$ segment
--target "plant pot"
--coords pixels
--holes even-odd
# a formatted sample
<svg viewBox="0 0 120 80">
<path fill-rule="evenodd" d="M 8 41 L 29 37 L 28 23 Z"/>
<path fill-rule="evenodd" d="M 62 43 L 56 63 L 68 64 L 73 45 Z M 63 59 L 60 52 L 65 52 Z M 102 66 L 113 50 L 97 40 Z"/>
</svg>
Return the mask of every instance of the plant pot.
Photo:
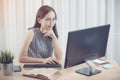
<svg viewBox="0 0 120 80">
<path fill-rule="evenodd" d="M 5 76 L 12 76 L 13 74 L 13 63 L 8 63 L 4 64 L 6 63 L 1 63 L 1 73 Z"/>
</svg>

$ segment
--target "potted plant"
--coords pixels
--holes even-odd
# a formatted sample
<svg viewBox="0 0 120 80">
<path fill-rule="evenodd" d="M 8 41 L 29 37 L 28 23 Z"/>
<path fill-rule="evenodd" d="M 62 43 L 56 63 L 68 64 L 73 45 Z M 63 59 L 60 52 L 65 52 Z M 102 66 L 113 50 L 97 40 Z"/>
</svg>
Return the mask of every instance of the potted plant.
<svg viewBox="0 0 120 80">
<path fill-rule="evenodd" d="M 6 50 L 5 51 L 1 50 L 0 53 L 0 58 L 1 70 L 3 74 L 4 75 L 8 75 L 6 76 L 12 75 L 13 69 L 13 61 L 14 57 L 10 51 Z"/>
</svg>

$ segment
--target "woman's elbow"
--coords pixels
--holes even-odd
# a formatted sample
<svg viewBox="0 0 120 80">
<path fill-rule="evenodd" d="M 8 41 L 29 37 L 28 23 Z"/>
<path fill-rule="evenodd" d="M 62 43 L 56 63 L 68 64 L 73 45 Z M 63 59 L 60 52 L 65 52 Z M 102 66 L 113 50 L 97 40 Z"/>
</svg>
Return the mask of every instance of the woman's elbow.
<svg viewBox="0 0 120 80">
<path fill-rule="evenodd" d="M 24 58 L 23 57 L 19 57 L 19 62 L 22 63 L 24 62 Z"/>
</svg>

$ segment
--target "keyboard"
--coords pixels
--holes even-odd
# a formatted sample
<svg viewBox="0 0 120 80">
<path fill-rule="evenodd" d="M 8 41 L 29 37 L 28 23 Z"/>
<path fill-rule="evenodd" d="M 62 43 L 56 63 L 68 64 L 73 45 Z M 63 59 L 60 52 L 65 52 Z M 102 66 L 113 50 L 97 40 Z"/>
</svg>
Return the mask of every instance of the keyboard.
<svg viewBox="0 0 120 80">
<path fill-rule="evenodd" d="M 61 64 L 24 64 L 23 68 L 61 68 Z"/>
</svg>

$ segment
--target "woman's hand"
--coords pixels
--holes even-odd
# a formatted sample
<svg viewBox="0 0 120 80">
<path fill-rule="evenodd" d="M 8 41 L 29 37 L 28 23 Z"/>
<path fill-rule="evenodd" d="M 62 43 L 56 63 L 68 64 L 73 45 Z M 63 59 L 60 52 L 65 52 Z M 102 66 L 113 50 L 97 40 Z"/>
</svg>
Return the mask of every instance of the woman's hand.
<svg viewBox="0 0 120 80">
<path fill-rule="evenodd" d="M 56 38 L 56 36 L 53 30 L 52 29 L 48 30 L 41 29 L 40 31 L 45 35 L 43 36 L 51 37 L 52 38 Z"/>
<path fill-rule="evenodd" d="M 56 62 L 60 63 L 54 58 L 51 57 L 43 59 L 43 64 L 48 64 L 46 63 L 53 64 L 57 64 L 54 62 Z"/>
</svg>

